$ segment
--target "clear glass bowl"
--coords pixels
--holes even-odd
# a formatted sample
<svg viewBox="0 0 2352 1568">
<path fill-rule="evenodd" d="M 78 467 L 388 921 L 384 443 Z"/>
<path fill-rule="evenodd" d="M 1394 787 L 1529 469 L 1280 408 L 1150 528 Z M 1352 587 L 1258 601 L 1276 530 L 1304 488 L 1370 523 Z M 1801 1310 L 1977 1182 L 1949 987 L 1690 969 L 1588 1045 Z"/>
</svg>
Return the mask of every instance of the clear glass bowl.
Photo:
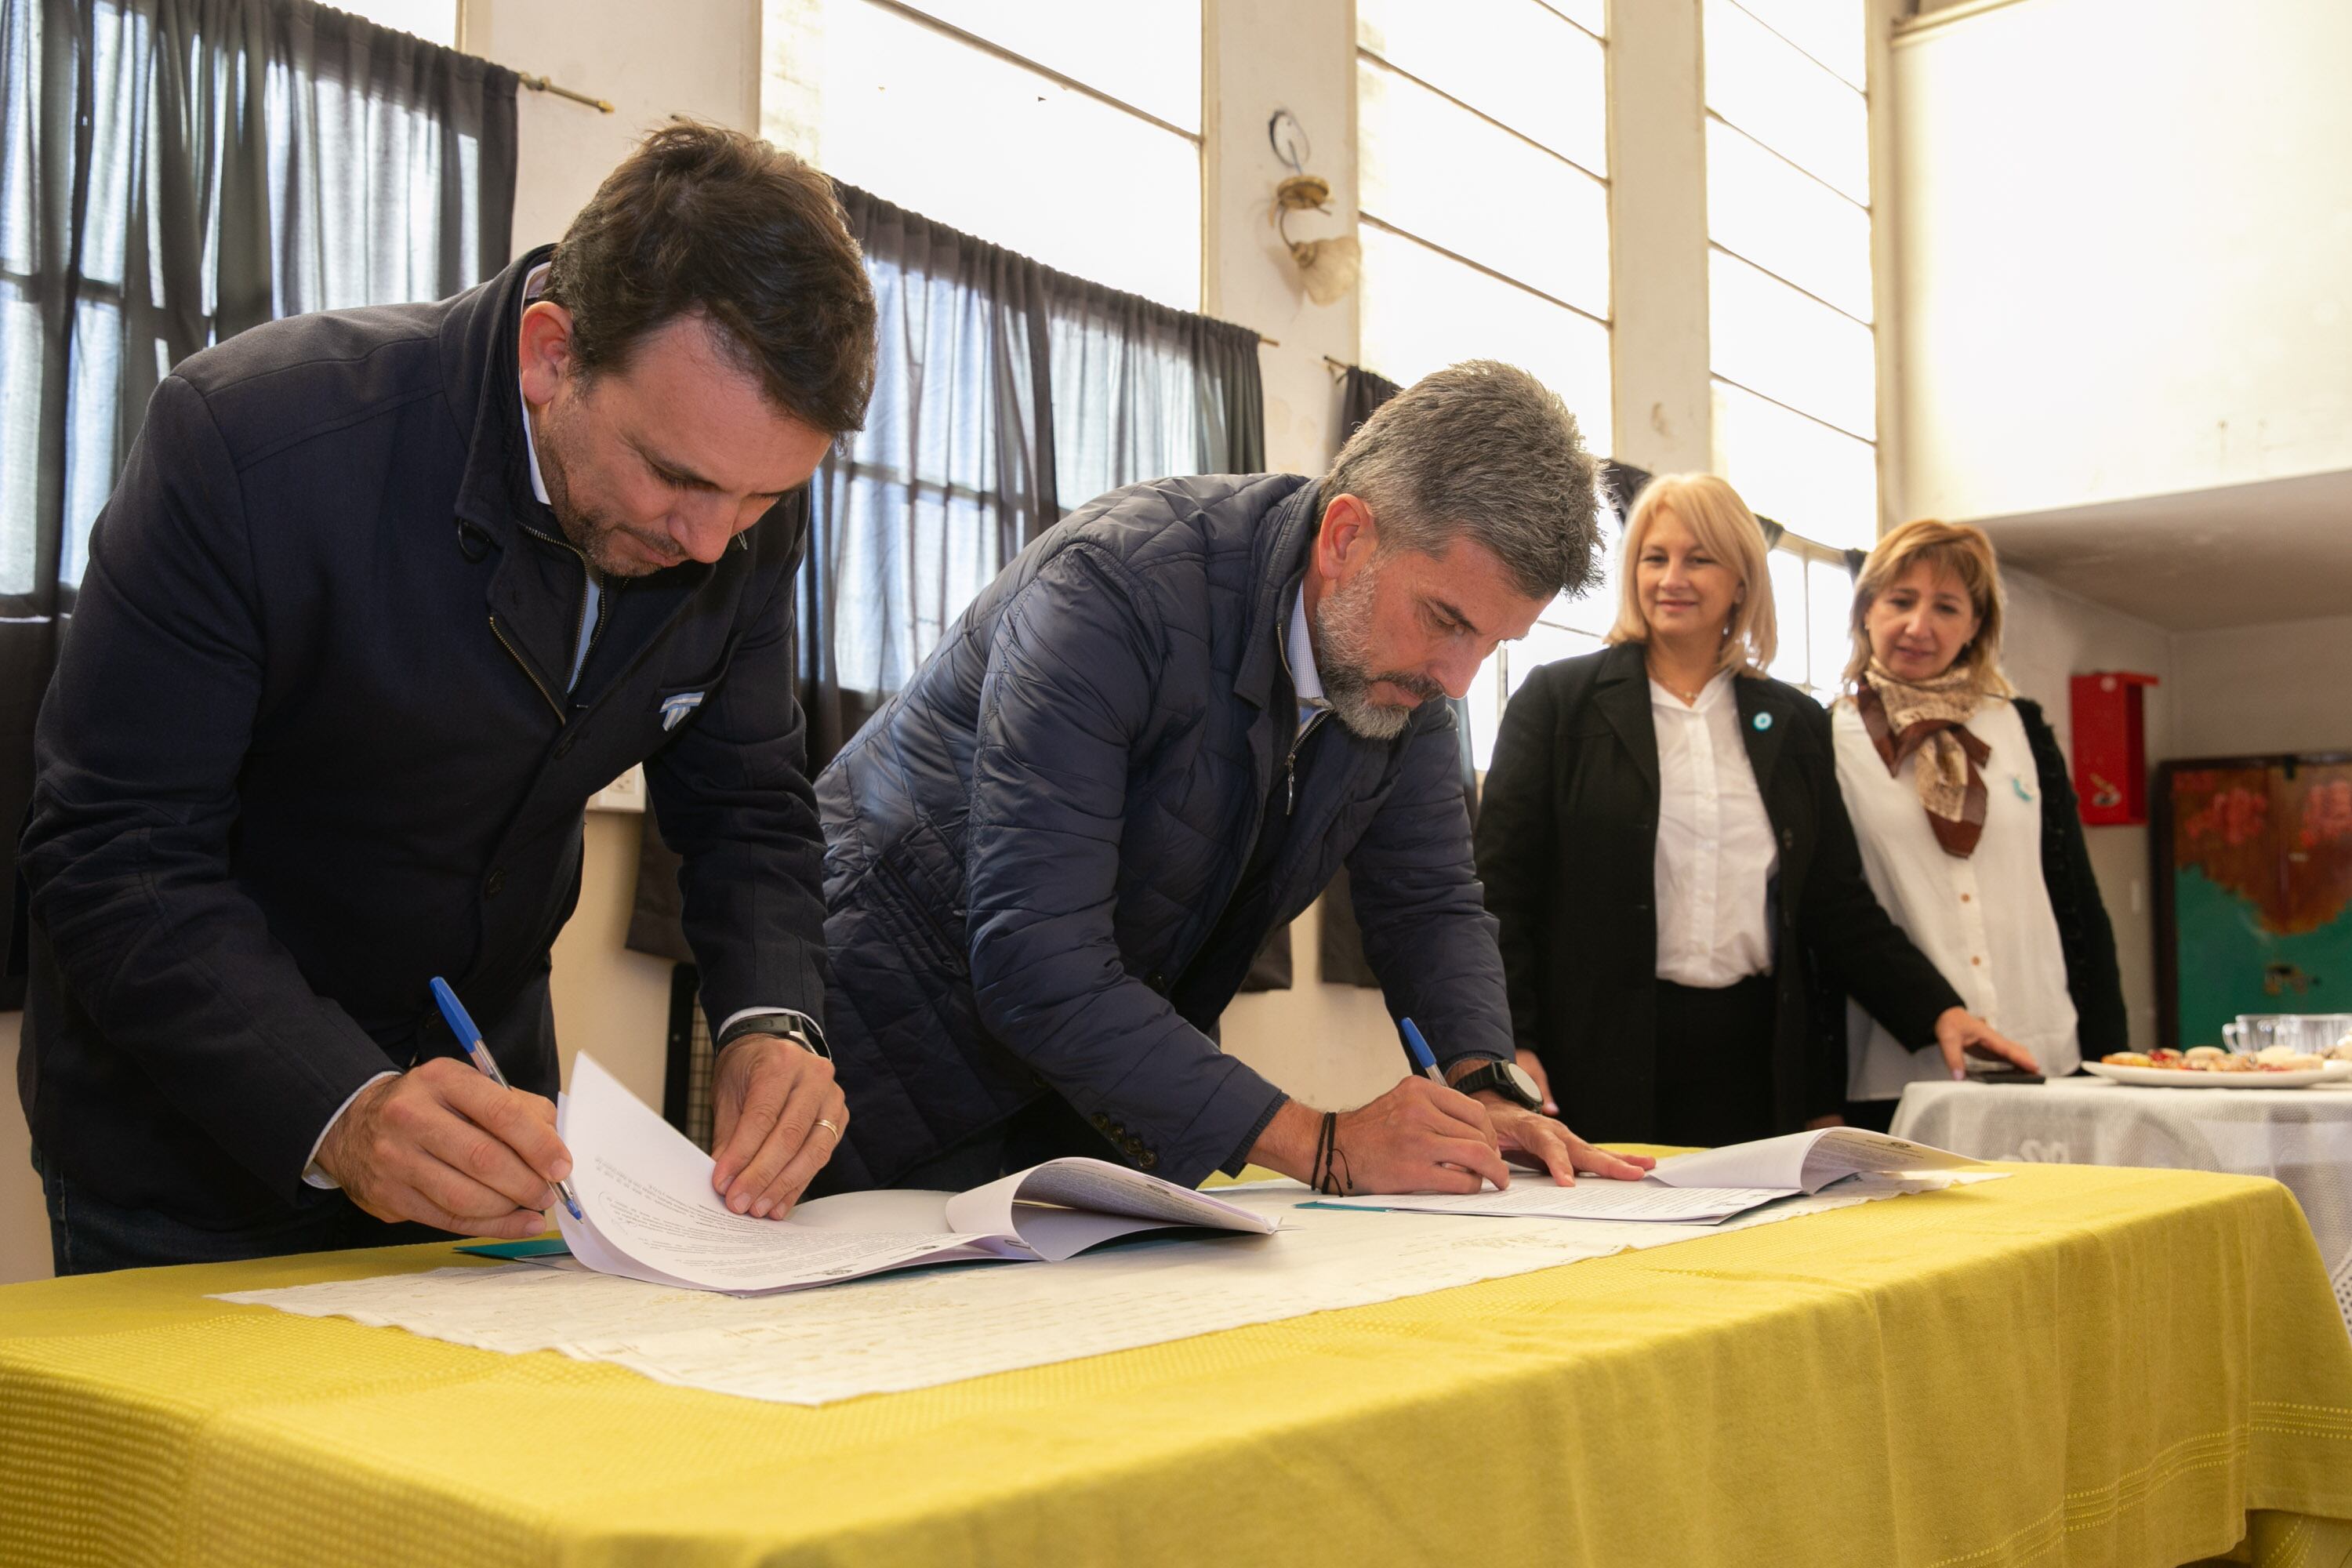
<svg viewBox="0 0 2352 1568">
<path fill-rule="evenodd" d="M 2269 1047 L 2284 1046 L 2301 1053 L 2325 1056 L 2352 1035 L 2352 1013 L 2240 1015 L 2235 1022 L 2221 1026 L 2225 1043 L 2233 1053 L 2252 1054 Z"/>
</svg>

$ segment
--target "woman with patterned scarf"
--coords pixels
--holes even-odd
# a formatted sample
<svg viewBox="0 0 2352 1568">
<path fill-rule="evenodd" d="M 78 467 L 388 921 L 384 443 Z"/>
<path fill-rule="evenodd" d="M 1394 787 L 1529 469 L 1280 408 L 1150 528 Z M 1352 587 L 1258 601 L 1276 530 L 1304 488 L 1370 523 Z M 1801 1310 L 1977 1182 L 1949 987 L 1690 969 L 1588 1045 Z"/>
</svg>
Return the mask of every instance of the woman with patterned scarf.
<svg viewBox="0 0 2352 1568">
<path fill-rule="evenodd" d="M 1863 565 L 1851 614 L 1854 652 L 1832 717 L 1840 784 L 1861 847 L 1865 874 L 1881 904 L 1958 991 L 1969 1009 L 2030 1050 L 2051 1077 L 2073 1072 L 2085 1055 L 2126 1048 L 2127 1029 L 2111 928 L 2092 872 L 2063 756 L 2038 706 L 2015 695 L 1999 663 L 2003 601 L 1993 547 L 1979 530 L 1923 520 L 1883 537 Z M 1941 1063 L 1906 1050 L 1857 1006 L 1848 1005 L 1849 1121 L 1885 1129 L 1907 1081 L 1941 1076 Z"/>
<path fill-rule="evenodd" d="M 1844 1035 L 1843 997 L 1858 994 L 1890 1029 L 1956 1074 L 1967 1055 L 1984 1052 L 2031 1068 L 2032 1058 L 1979 1019 L 1873 899 L 1843 802 L 1828 716 L 1809 694 L 1768 676 L 1778 645 L 1767 541 L 1753 510 L 1718 476 L 1657 476 L 1633 500 L 1623 528 L 1616 622 L 1601 651 L 1539 665 L 1513 695 L 1499 730 L 1475 833 L 1476 865 L 1496 931 L 1522 1067 L 1543 1072 L 1554 1102 L 1593 1136 L 1714 1146 L 1837 1122 L 1845 1109 Z"/>
</svg>

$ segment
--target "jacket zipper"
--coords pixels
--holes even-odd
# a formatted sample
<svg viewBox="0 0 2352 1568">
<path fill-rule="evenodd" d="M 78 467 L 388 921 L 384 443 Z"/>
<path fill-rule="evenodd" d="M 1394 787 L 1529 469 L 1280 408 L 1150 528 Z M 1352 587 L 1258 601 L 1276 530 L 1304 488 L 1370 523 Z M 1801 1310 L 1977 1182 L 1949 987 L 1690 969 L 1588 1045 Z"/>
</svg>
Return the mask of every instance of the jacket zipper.
<svg viewBox="0 0 2352 1568">
<path fill-rule="evenodd" d="M 596 616 L 585 646 L 580 652 L 579 669 L 583 670 L 587 659 L 592 657 L 604 627 L 614 584 L 607 582 L 598 595 Z M 523 524 L 524 531 L 562 548 L 573 554 L 583 567 L 583 597 L 592 583 L 591 564 L 584 552 L 568 540 L 557 537 Z M 576 671 L 572 679 L 576 685 Z M 567 685 L 567 696 L 572 688 Z"/>
<path fill-rule="evenodd" d="M 503 632 L 494 614 L 489 616 L 489 626 L 496 638 L 521 668 L 557 715 L 560 723 L 569 723 L 570 714 L 562 703 L 548 687 Z M 592 655 L 606 624 L 614 585 L 608 583 L 599 597 L 596 618 L 583 659 Z M 524 524 L 523 531 L 566 550 L 581 561 L 583 574 L 583 594 L 587 580 L 588 563 L 586 556 L 568 541 L 552 536 Z"/>
<path fill-rule="evenodd" d="M 620 688 L 659 644 L 676 624 L 688 606 L 681 605 L 657 631 L 656 635 L 638 649 L 630 665 L 618 672 L 608 687 L 607 695 Z M 616 587 L 625 585 L 627 579 L 624 578 L 617 583 L 608 579 L 600 601 L 597 626 L 592 632 L 589 652 L 592 654 L 610 612 L 612 597 Z M 524 531 L 567 550 L 582 560 L 584 573 L 586 557 L 567 540 L 551 535 L 524 524 Z M 560 703 L 556 704 L 558 713 L 568 721 L 569 716 Z M 542 683 L 541 689 L 543 695 L 548 694 Z M 553 704 L 556 700 L 550 695 L 549 700 Z M 746 536 L 737 535 L 738 542 Z M 518 662 L 521 662 L 520 656 L 517 655 Z M 509 653 L 514 651 L 509 644 Z M 743 546 L 748 551 L 748 543 Z"/>
<path fill-rule="evenodd" d="M 504 633 L 493 613 L 488 618 L 489 626 L 497 639 L 524 671 L 558 717 L 560 724 L 566 721 L 567 715 L 562 705 Z"/>
<path fill-rule="evenodd" d="M 1296 793 L 1296 763 L 1298 752 L 1305 741 L 1325 717 L 1325 710 L 1318 709 L 1313 712 L 1294 739 L 1285 762 L 1286 782 L 1286 817 L 1295 813 Z"/>
</svg>

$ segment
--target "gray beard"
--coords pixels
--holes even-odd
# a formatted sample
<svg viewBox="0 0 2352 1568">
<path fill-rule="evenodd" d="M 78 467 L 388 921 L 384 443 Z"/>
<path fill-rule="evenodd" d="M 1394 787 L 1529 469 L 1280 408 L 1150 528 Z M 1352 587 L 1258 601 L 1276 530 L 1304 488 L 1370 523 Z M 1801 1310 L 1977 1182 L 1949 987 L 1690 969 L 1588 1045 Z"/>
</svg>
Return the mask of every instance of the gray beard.
<svg viewBox="0 0 2352 1568">
<path fill-rule="evenodd" d="M 1352 733 L 1375 741 L 1393 741 L 1404 731 L 1417 709 L 1376 702 L 1370 694 L 1373 684 L 1385 682 L 1412 692 L 1426 700 L 1444 700 L 1444 689 L 1423 677 L 1398 672 L 1377 672 L 1370 668 L 1370 625 L 1377 564 L 1360 574 L 1354 583 L 1326 596 L 1312 614 L 1318 644 L 1316 661 L 1330 712 Z"/>
</svg>

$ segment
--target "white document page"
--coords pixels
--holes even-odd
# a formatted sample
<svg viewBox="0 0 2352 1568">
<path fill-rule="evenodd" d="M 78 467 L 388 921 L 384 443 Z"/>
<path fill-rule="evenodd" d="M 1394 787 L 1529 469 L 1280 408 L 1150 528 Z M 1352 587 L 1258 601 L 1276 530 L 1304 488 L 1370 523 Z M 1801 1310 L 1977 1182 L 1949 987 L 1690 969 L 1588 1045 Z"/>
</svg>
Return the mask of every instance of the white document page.
<svg viewBox="0 0 2352 1568">
<path fill-rule="evenodd" d="M 1708 1224 L 1856 1175 L 1924 1175 L 1980 1167 L 1981 1161 L 1859 1129 L 1832 1127 L 1669 1157 L 1639 1184 L 1587 1176 L 1570 1188 L 1559 1187 L 1540 1173 L 1528 1175 L 1505 1191 L 1488 1187 L 1478 1194 L 1360 1195 L 1323 1200 L 1324 1205 L 1402 1212 Z"/>
<path fill-rule="evenodd" d="M 968 1238 L 940 1228 L 905 1232 L 837 1228 L 733 1214 L 711 1187 L 712 1161 L 583 1053 L 575 1059 L 572 1084 L 559 1110 L 559 1131 L 575 1160 L 572 1182 L 585 1217 L 577 1221 L 559 1205 L 556 1214 L 565 1241 L 581 1261 L 596 1270 L 656 1283 L 740 1292 L 773 1290 L 829 1283 L 895 1268 L 980 1256 Z"/>
<path fill-rule="evenodd" d="M 1860 1128 L 1837 1127 L 1794 1133 L 1676 1156 L 1659 1162 L 1654 1179 L 1680 1188 L 1748 1186 L 1813 1193 L 1833 1182 L 1856 1174 L 1907 1174 L 1981 1168 L 1982 1161 Z"/>
<path fill-rule="evenodd" d="M 1269 1234 L 1277 1222 L 1243 1207 L 1105 1161 L 1075 1157 L 1050 1161 L 949 1198 L 942 1210 L 951 1230 L 1013 1239 L 1032 1255 L 1051 1261 L 1063 1261 L 1103 1241 L 1151 1229 L 1192 1226 Z"/>
</svg>

